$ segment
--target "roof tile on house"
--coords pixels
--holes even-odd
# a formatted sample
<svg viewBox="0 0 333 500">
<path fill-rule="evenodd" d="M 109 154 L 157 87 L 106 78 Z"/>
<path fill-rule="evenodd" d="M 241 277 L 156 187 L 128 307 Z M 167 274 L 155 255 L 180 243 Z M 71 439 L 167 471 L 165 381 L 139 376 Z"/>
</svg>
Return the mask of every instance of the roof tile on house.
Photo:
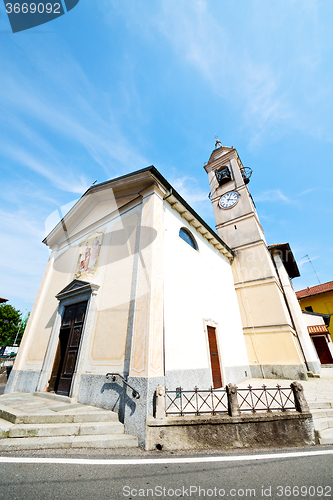
<svg viewBox="0 0 333 500">
<path fill-rule="evenodd" d="M 308 326 L 308 331 L 310 335 L 313 334 L 320 333 L 324 333 L 328 334 L 329 332 L 326 326 L 324 325 L 318 325 L 316 326 Z"/>
<path fill-rule="evenodd" d="M 331 281 L 326 283 L 304 289 L 297 292 L 296 293 L 297 298 L 300 299 L 327 292 L 332 291 L 333 291 L 333 281 Z"/>
</svg>

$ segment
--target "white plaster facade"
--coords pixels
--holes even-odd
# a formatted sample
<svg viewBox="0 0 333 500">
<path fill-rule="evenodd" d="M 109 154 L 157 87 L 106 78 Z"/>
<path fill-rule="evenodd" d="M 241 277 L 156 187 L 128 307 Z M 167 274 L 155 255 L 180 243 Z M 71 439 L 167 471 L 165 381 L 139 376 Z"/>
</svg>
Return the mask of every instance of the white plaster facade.
<svg viewBox="0 0 333 500">
<path fill-rule="evenodd" d="M 137 434 L 143 444 L 145 440 L 145 421 L 153 412 L 153 393 L 159 384 L 167 385 L 170 390 L 180 386 L 190 390 L 196 386 L 207 389 L 213 385 L 207 326 L 215 327 L 222 383 L 237 382 L 251 376 L 231 267 L 232 252 L 171 187 L 153 166 L 152 167 L 91 188 L 79 201 L 45 239 L 51 254 L 6 391 L 48 392 L 56 363 L 65 308 L 87 301 L 87 308 L 68 396 L 83 402 L 117 410 L 128 432 Z M 141 393 L 140 401 L 134 400 L 119 378 L 114 384 L 105 378 L 107 372 L 119 373 Z M 94 266 L 85 268 L 85 251 L 92 255 L 88 242 L 99 241 L 98 254 L 93 255 Z M 186 227 L 196 241 L 197 249 L 193 248 L 179 236 L 179 229 Z"/>
<path fill-rule="evenodd" d="M 199 373 L 201 377 L 200 387 L 208 387 L 212 386 L 209 349 L 207 335 L 207 325 L 215 327 L 217 332 L 220 362 L 223 384 L 244 379 L 250 375 L 238 304 L 233 282 L 230 260 L 216 249 L 167 203 L 164 208 L 164 271 L 165 356 L 166 386 L 171 389 L 178 379 L 184 388 L 192 389 Z M 179 230 L 184 227 L 191 232 L 196 241 L 198 249 L 194 249 L 179 237 Z"/>
</svg>

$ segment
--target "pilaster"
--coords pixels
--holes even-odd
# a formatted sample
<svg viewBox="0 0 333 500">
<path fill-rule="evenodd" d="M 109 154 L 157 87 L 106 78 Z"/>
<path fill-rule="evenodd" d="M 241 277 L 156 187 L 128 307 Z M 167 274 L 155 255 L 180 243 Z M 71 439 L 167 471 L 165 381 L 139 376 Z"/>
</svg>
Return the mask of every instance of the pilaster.
<svg viewBox="0 0 333 500">
<path fill-rule="evenodd" d="M 136 288 L 134 322 L 129 377 L 159 377 L 164 376 L 163 333 L 163 205 L 163 193 L 155 184 L 140 193 L 142 197 L 142 214 L 141 218 L 137 284 Z"/>
</svg>

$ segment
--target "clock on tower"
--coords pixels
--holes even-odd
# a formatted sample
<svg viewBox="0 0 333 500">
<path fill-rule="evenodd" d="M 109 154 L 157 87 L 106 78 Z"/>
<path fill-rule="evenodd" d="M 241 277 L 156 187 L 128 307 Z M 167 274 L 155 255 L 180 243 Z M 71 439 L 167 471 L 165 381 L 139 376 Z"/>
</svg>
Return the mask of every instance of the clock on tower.
<svg viewBox="0 0 333 500">
<path fill-rule="evenodd" d="M 253 377 L 274 377 L 289 378 L 306 376 L 300 345 L 296 342 L 297 336 L 275 265 L 268 248 L 255 206 L 248 188 L 252 170 L 244 167 L 235 148 L 223 146 L 220 141 L 216 140 L 215 147 L 207 163 L 204 167 L 209 177 L 210 197 L 214 211 L 217 233 L 234 252 L 235 256 L 232 265 L 233 277 L 242 319 L 243 327 Z"/>
</svg>

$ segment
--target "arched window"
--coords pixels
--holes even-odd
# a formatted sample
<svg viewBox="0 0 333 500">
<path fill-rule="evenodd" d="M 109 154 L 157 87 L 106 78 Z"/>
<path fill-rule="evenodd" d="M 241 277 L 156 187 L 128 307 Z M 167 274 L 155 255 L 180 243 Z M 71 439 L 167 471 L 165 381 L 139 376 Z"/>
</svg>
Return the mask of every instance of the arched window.
<svg viewBox="0 0 333 500">
<path fill-rule="evenodd" d="M 198 247 L 196 242 L 194 238 L 190 232 L 185 228 L 181 228 L 179 231 L 179 237 L 185 241 L 187 243 L 193 248 L 198 251 Z"/>
</svg>

